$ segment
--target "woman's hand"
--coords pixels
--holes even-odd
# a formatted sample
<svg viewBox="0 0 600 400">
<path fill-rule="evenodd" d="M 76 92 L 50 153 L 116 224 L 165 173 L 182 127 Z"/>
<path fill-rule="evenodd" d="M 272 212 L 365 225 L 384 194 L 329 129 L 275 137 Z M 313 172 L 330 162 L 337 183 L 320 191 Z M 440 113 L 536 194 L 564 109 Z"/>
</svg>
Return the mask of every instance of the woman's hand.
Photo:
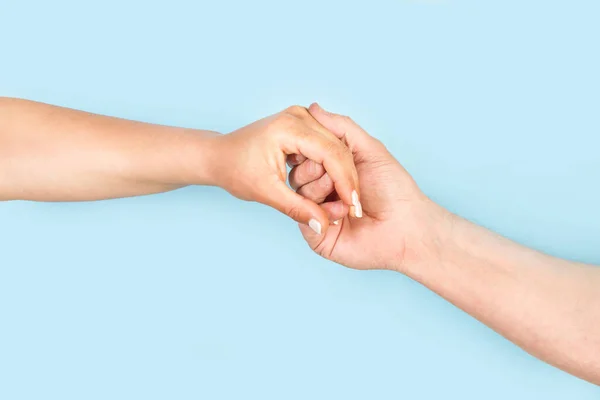
<svg viewBox="0 0 600 400">
<path fill-rule="evenodd" d="M 239 198 L 264 203 L 285 213 L 297 221 L 308 225 L 316 232 L 324 234 L 329 224 L 326 212 L 315 203 L 300 196 L 286 186 L 286 156 L 293 155 L 297 158 L 309 158 L 324 167 L 345 204 L 358 203 L 358 179 L 351 153 L 346 146 L 312 117 L 306 108 L 295 106 L 226 135 L 208 131 L 166 126 L 126 120 L 25 100 L 0 97 L 0 200 L 65 201 L 89 201 L 142 195 L 163 192 L 194 184 L 220 186 Z"/>
<path fill-rule="evenodd" d="M 260 202 L 279 210 L 298 222 L 308 225 L 315 232 L 320 235 L 325 234 L 330 222 L 326 211 L 315 202 L 296 193 L 286 185 L 287 171 L 285 158 L 308 159 L 322 166 L 342 202 L 351 207 L 352 216 L 361 217 L 360 210 L 358 176 L 351 151 L 334 135 L 316 121 L 304 107 L 292 106 L 282 112 L 258 121 L 229 134 L 214 137 L 214 156 L 212 169 L 215 177 L 214 184 L 223 188 L 236 197 L 244 200 Z"/>
</svg>

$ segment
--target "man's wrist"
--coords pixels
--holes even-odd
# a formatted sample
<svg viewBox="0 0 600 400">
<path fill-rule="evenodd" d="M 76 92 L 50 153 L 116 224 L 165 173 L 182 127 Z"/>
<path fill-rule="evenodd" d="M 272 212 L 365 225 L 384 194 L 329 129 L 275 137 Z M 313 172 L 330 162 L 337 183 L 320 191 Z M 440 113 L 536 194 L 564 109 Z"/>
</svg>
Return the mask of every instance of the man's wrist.
<svg viewBox="0 0 600 400">
<path fill-rule="evenodd" d="M 394 264 L 394 269 L 406 275 L 413 277 L 423 268 L 431 265 L 441 263 L 445 249 L 451 241 L 452 232 L 457 221 L 458 217 L 429 199 L 425 198 L 415 207 L 413 227 L 411 229 L 411 233 L 406 239 L 404 245 L 404 251 L 401 259 Z"/>
</svg>

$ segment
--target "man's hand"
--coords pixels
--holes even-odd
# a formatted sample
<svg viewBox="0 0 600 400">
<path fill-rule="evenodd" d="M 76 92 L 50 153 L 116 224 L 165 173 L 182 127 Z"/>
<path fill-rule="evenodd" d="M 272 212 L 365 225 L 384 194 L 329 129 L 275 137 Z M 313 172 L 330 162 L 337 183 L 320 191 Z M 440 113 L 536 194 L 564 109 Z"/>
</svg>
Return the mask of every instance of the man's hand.
<svg viewBox="0 0 600 400">
<path fill-rule="evenodd" d="M 325 257 L 349 267 L 358 269 L 387 268 L 398 270 L 432 290 L 535 356 L 566 371 L 600 385 L 600 268 L 559 259 L 524 247 L 449 213 L 431 201 L 421 192 L 408 174 L 383 146 L 348 118 L 328 113 L 313 104 L 309 110 L 316 120 L 348 144 L 353 153 L 360 183 L 364 217 L 358 220 L 345 218 L 320 238 L 304 226 L 299 227 L 312 248 Z M 345 214 L 344 205 L 334 201 L 335 193 L 319 166 L 304 161 L 291 171 L 290 182 L 303 195 L 318 202 L 326 200 L 322 205 L 333 221 Z"/>
<path fill-rule="evenodd" d="M 305 226 L 300 226 L 303 235 L 311 248 L 324 257 L 349 267 L 357 269 L 393 269 L 402 270 L 409 263 L 419 262 L 426 256 L 432 256 L 435 251 L 433 228 L 449 214 L 429 200 L 420 190 L 409 174 L 378 140 L 370 136 L 348 117 L 329 113 L 313 103 L 308 110 L 317 121 L 347 144 L 353 154 L 360 184 L 363 219 L 348 219 L 346 206 L 338 200 L 329 177 L 321 166 L 311 161 L 291 159 L 290 163 L 296 165 L 290 173 L 290 184 L 303 196 L 322 204 L 330 219 L 339 223 L 330 227 L 326 235 L 317 235 Z"/>
</svg>

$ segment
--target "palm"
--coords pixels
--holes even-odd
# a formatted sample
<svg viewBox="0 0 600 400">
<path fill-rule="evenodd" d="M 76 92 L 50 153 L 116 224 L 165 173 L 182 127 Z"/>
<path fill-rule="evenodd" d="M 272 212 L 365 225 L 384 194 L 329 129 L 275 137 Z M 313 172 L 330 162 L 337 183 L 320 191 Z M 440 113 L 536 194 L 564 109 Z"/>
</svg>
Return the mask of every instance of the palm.
<svg viewBox="0 0 600 400">
<path fill-rule="evenodd" d="M 356 165 L 361 186 L 361 200 L 363 205 L 364 217 L 360 219 L 345 217 L 340 224 L 331 226 L 322 240 L 310 243 L 314 250 L 324 257 L 353 268 L 361 269 L 389 268 L 389 261 L 381 257 L 385 254 L 388 259 L 390 254 L 394 254 L 398 257 L 403 257 L 405 236 L 398 234 L 400 228 L 406 225 L 410 216 L 410 204 L 420 193 L 413 180 L 397 161 L 386 151 L 382 156 L 375 159 L 356 159 Z M 398 239 L 394 241 L 382 241 L 381 237 L 389 237 L 393 235 Z"/>
</svg>

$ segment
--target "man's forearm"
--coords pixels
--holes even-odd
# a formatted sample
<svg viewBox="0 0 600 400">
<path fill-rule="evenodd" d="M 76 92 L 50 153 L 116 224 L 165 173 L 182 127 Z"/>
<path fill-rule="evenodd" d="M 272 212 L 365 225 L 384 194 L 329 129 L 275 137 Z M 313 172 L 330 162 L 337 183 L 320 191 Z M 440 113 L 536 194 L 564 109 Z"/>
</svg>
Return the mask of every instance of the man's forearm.
<svg viewBox="0 0 600 400">
<path fill-rule="evenodd" d="M 431 256 L 422 262 L 404 268 L 404 272 L 487 325 L 535 356 L 571 373 L 600 385 L 600 269 L 588 265 L 557 259 L 519 245 L 458 217 L 447 214 L 435 228 L 435 239 L 429 247 Z"/>
<path fill-rule="evenodd" d="M 22 199 L 44 201 L 74 201 L 124 197 L 162 192 L 191 184 L 212 184 L 211 157 L 211 139 L 217 133 L 149 124 L 108 117 L 24 100 L 0 98 L 0 200 Z"/>
</svg>

